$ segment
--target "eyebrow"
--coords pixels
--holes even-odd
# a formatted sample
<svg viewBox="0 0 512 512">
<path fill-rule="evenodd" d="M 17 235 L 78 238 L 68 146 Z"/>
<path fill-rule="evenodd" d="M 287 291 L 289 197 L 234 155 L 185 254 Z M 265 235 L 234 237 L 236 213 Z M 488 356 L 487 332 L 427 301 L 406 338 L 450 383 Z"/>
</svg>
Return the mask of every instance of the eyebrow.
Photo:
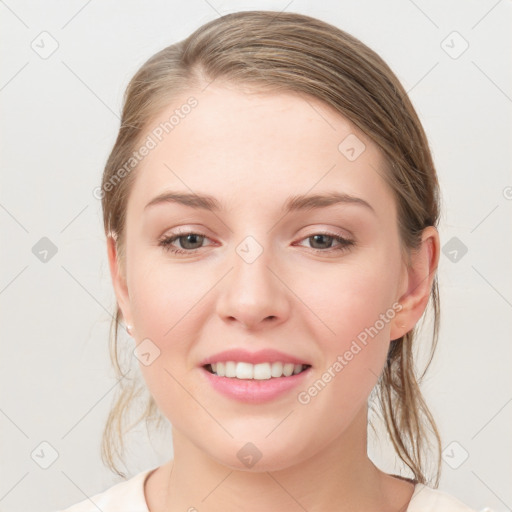
<svg viewBox="0 0 512 512">
<path fill-rule="evenodd" d="M 323 208 L 338 204 L 352 204 L 362 206 L 370 210 L 375 214 L 374 208 L 366 201 L 361 198 L 344 193 L 333 192 L 326 194 L 302 195 L 292 196 L 288 198 L 283 207 L 283 212 L 288 213 L 296 211 L 309 210 Z M 180 204 L 186 206 L 197 209 L 201 209 L 214 212 L 219 212 L 225 209 L 221 203 L 214 196 L 167 191 L 155 197 L 145 206 L 145 210 L 152 206 L 168 203 Z"/>
</svg>

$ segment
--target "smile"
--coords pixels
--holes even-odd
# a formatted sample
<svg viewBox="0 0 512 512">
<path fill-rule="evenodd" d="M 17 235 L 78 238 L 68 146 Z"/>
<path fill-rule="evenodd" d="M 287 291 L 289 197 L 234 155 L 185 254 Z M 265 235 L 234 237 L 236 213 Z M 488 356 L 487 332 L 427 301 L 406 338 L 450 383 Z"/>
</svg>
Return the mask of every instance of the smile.
<svg viewBox="0 0 512 512">
<path fill-rule="evenodd" d="M 310 365 L 304 364 L 282 363 L 284 362 L 264 362 L 256 364 L 246 362 L 225 361 L 205 365 L 204 368 L 211 373 L 219 377 L 233 378 L 247 380 L 267 380 L 275 378 L 289 377 L 301 373 L 310 367 Z"/>
</svg>

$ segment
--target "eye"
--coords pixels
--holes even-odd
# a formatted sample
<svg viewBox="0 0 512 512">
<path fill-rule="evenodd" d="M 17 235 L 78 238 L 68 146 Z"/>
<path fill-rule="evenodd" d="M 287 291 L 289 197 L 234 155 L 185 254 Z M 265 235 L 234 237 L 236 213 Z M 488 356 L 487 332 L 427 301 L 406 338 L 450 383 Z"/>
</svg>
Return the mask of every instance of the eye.
<svg viewBox="0 0 512 512">
<path fill-rule="evenodd" d="M 203 234 L 192 232 L 180 233 L 163 239 L 159 241 L 159 245 L 163 247 L 167 251 L 178 254 L 192 254 L 201 248 L 202 243 L 207 237 Z M 178 240 L 182 248 L 174 247 L 173 243 Z M 199 248 L 195 246 L 199 244 Z"/>
<path fill-rule="evenodd" d="M 192 232 L 186 232 L 177 234 L 164 238 L 159 241 L 159 246 L 161 246 L 167 251 L 176 254 L 193 254 L 202 248 L 202 244 L 208 237 L 204 234 Z M 312 250 L 318 253 L 328 253 L 340 251 L 345 251 L 355 244 L 355 242 L 335 234 L 324 232 L 317 233 L 303 239 L 313 241 L 313 244 L 319 244 L 320 248 L 311 247 Z M 181 248 L 173 245 L 178 240 Z M 332 247 L 334 242 L 339 245 Z"/>
<path fill-rule="evenodd" d="M 312 247 L 313 250 L 318 253 L 328 253 L 336 251 L 345 251 L 347 250 L 356 243 L 353 241 L 332 233 L 323 232 L 321 233 L 317 233 L 303 239 L 312 241 L 313 245 L 317 244 L 321 247 L 319 248 Z M 333 242 L 337 242 L 339 244 L 333 248 Z"/>
</svg>

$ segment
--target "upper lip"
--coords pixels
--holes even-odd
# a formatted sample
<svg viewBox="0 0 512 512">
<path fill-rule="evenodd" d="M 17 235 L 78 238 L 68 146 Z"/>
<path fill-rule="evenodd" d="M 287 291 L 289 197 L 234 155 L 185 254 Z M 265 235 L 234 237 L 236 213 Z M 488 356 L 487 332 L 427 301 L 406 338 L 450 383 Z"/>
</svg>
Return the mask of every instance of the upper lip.
<svg viewBox="0 0 512 512">
<path fill-rule="evenodd" d="M 200 362 L 200 366 L 220 362 L 232 361 L 237 362 L 245 362 L 255 364 L 268 362 L 270 363 L 277 362 L 299 364 L 304 364 L 308 365 L 309 363 L 299 357 L 294 356 L 272 349 L 266 349 L 254 352 L 251 352 L 245 349 L 229 349 L 215 354 L 206 358 Z"/>
</svg>

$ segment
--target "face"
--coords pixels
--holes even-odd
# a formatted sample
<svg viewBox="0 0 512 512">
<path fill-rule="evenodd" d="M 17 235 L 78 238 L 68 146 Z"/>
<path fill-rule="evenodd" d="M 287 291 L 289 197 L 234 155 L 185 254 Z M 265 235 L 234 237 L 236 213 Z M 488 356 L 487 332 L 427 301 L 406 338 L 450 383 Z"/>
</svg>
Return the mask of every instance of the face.
<svg viewBox="0 0 512 512">
<path fill-rule="evenodd" d="M 248 469 L 244 451 L 262 454 L 257 470 L 281 469 L 306 459 L 351 433 L 384 366 L 390 340 L 400 336 L 396 326 L 404 282 L 394 196 L 384 181 L 384 161 L 376 145 L 347 120 L 316 99 L 292 94 L 247 94 L 238 88 L 212 84 L 202 93 L 194 93 L 198 103 L 141 162 L 128 201 L 126 223 L 126 278 L 113 281 L 125 321 L 131 325 L 141 356 L 140 370 L 157 404 L 174 428 L 211 458 L 233 468 Z M 304 371 L 295 375 L 251 380 L 213 375 L 204 364 L 215 360 L 235 363 L 230 370 L 255 372 L 261 377 L 280 370 L 278 362 L 301 364 Z M 148 204 L 165 193 L 208 195 L 218 203 L 218 210 L 170 200 Z M 291 197 L 336 195 L 356 198 L 332 203 L 296 200 L 289 209 Z M 186 102 L 189 95 L 177 100 L 156 118 L 146 135 Z M 234 349 L 245 351 L 215 358 L 218 353 Z M 255 364 L 237 366 L 237 361 Z"/>
</svg>

